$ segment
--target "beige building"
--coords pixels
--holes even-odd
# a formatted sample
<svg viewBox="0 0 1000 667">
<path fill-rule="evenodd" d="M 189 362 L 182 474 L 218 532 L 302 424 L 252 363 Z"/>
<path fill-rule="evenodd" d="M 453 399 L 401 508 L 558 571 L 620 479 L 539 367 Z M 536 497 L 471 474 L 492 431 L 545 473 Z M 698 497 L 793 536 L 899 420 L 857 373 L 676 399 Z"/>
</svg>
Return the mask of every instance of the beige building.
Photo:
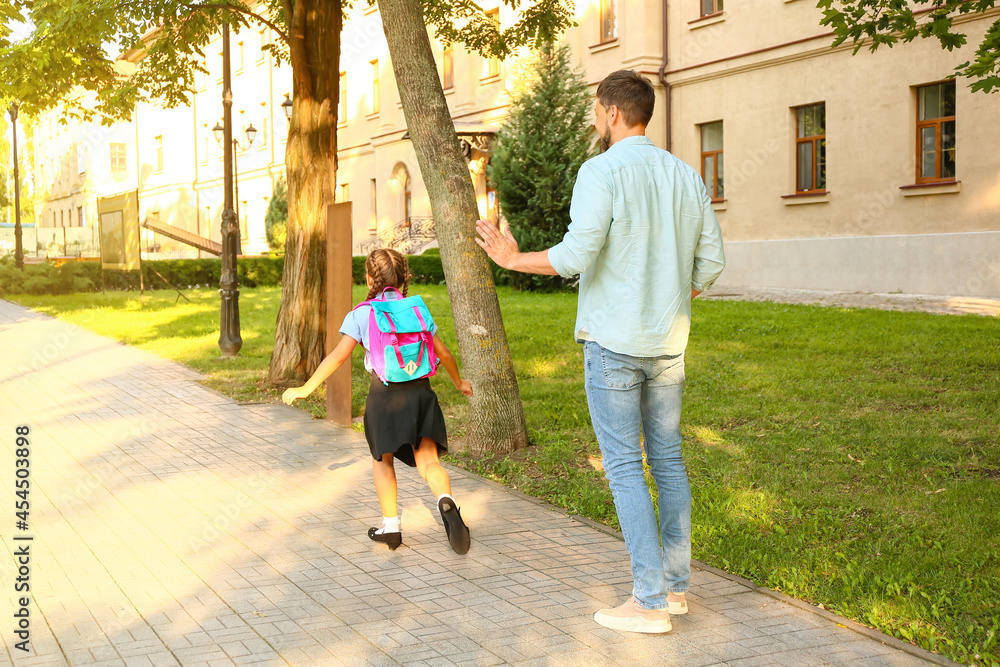
<svg viewBox="0 0 1000 667">
<path fill-rule="evenodd" d="M 725 234 L 729 264 L 718 284 L 845 290 L 1000 296 L 1000 132 L 1000 113 L 993 96 L 970 92 L 967 81 L 946 78 L 971 53 L 1000 11 L 955 22 L 969 37 L 969 47 L 949 53 L 929 39 L 852 57 L 852 46 L 831 47 L 833 36 L 819 24 L 821 12 L 805 0 L 760 0 L 738 3 L 719 0 L 637 1 L 595 0 L 577 3 L 576 25 L 565 36 L 593 89 L 608 72 L 627 67 L 647 75 L 657 89 L 657 107 L 646 134 L 703 172 Z M 338 199 L 353 201 L 355 253 L 386 244 L 415 253 L 434 243 L 429 202 L 407 134 L 377 8 L 352 9 L 342 39 Z M 217 42 L 191 107 L 170 111 L 144 105 L 120 137 L 104 136 L 93 147 L 103 161 L 114 161 L 110 143 L 125 143 L 127 169 L 140 193 L 140 214 L 218 240 L 222 197 L 222 152 L 210 131 L 221 118 L 221 47 Z M 233 35 L 234 129 L 244 144 L 237 150 L 240 219 L 245 254 L 265 252 L 264 212 L 276 180 L 282 177 L 286 123 L 279 105 L 291 88 L 289 68 L 278 68 L 260 48 L 268 33 Z M 432 41 L 450 109 L 466 148 L 483 216 L 498 216 L 496 197 L 484 178 L 493 134 L 504 122 L 518 74 L 519 57 L 501 63 Z M 49 137 L 45 154 L 56 162 L 71 160 L 77 135 L 66 129 Z M 96 161 L 76 195 L 87 212 L 87 193 L 115 189 L 120 180 L 100 178 Z M 193 255 L 190 248 L 146 231 L 145 246 L 160 249 L 149 256 Z M 53 196 L 40 205 L 40 222 L 62 224 L 51 212 L 73 208 Z M 505 26 L 517 20 L 510 8 L 496 1 L 482 5 Z M 252 124 L 258 133 L 251 147 L 241 131 Z"/>
</svg>

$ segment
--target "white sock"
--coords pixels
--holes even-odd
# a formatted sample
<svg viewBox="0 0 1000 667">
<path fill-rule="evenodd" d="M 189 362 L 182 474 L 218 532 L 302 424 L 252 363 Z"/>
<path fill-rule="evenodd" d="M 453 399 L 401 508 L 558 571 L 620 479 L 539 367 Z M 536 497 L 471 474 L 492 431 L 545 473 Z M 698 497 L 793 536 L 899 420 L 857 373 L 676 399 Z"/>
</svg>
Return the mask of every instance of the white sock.
<svg viewBox="0 0 1000 667">
<path fill-rule="evenodd" d="M 387 517 L 383 516 L 383 524 L 381 528 L 375 531 L 376 534 L 391 533 L 396 533 L 401 532 L 400 520 L 398 516 L 392 517 Z"/>
<path fill-rule="evenodd" d="M 453 505 L 458 506 L 457 503 L 451 495 L 446 493 L 441 495 L 437 498 L 437 502 L 439 506 L 442 498 L 447 498 L 451 500 Z"/>
</svg>

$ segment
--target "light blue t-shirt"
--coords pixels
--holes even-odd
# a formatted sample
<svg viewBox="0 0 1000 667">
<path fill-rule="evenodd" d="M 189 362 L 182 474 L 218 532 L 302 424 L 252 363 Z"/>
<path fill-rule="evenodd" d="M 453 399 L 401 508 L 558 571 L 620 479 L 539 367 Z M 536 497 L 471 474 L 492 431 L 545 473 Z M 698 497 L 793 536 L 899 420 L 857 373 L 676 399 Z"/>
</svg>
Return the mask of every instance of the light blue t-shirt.
<svg viewBox="0 0 1000 667">
<path fill-rule="evenodd" d="M 365 348 L 366 352 L 364 361 L 366 370 L 371 373 L 373 369 L 370 359 L 369 320 L 372 308 L 368 305 L 357 306 L 347 315 L 338 332 L 350 337 L 358 342 Z M 400 297 L 397 292 L 390 290 L 384 293 L 386 300 L 398 300 Z M 431 334 L 436 334 L 438 327 L 434 323 Z"/>
</svg>

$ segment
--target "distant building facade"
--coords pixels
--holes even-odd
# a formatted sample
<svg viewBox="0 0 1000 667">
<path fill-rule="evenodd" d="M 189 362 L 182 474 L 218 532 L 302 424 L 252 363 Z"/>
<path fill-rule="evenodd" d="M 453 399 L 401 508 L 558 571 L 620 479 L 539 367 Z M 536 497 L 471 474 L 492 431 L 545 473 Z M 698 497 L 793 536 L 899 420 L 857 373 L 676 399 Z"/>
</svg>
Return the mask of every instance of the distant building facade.
<svg viewBox="0 0 1000 667">
<path fill-rule="evenodd" d="M 831 47 L 832 35 L 819 25 L 820 11 L 804 0 L 760 0 L 750 4 L 716 0 L 646 1 L 594 0 L 577 4 L 576 25 L 564 35 L 593 90 L 610 71 L 629 67 L 647 76 L 656 87 L 657 103 L 647 136 L 702 172 L 725 235 L 729 263 L 718 285 L 1000 296 L 1000 132 L 1000 115 L 994 96 L 969 92 L 968 81 L 947 79 L 956 64 L 966 60 L 1000 10 L 956 20 L 956 27 L 969 35 L 969 46 L 949 54 L 931 39 L 851 56 L 853 46 Z M 170 111 L 143 104 L 130 124 L 105 130 L 91 150 L 85 171 L 71 174 L 82 128 L 45 131 L 44 115 L 36 132 L 36 183 L 52 185 L 38 205 L 39 224 L 61 226 L 63 213 L 82 208 L 84 225 L 93 224 L 91 199 L 126 184 L 139 190 L 140 213 L 219 241 L 222 197 L 222 152 L 211 132 L 221 117 L 221 46 L 216 42 L 190 107 Z M 430 207 L 407 131 L 377 8 L 357 7 L 350 12 L 342 37 L 336 199 L 353 203 L 355 253 L 386 245 L 416 253 L 435 243 Z M 245 31 L 232 37 L 234 133 L 244 144 L 237 151 L 240 221 L 244 254 L 267 252 L 263 215 L 275 184 L 282 177 L 287 124 L 279 105 L 291 90 L 290 68 L 277 66 L 261 46 L 271 39 L 268 32 Z M 503 213 L 485 175 L 495 131 L 505 122 L 522 58 L 502 62 L 432 41 L 445 94 L 468 158 L 482 216 L 495 218 Z M 190 248 L 146 233 L 144 243 L 158 256 L 192 255 Z M 489 11 L 506 27 L 518 17 L 498 1 Z M 258 134 L 249 148 L 242 130 L 252 124 Z"/>
</svg>

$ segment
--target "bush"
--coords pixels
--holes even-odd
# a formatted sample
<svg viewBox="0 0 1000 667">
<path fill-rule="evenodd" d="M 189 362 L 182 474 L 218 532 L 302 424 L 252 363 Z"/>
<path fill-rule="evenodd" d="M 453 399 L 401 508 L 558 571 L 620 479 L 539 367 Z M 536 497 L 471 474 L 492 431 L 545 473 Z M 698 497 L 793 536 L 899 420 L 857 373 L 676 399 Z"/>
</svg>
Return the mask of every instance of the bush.
<svg viewBox="0 0 1000 667">
<path fill-rule="evenodd" d="M 0 294 L 11 293 L 42 294 L 64 294 L 75 292 L 93 291 L 94 287 L 92 273 L 84 263 L 78 262 L 66 263 L 60 266 L 48 262 L 34 265 L 25 265 L 23 270 L 16 269 L 13 258 L 6 257 L 0 260 Z"/>
<path fill-rule="evenodd" d="M 287 195 L 287 187 L 284 180 L 279 180 L 276 184 L 265 215 L 265 228 L 268 246 L 274 253 L 284 254 L 287 231 L 288 204 Z"/>
<path fill-rule="evenodd" d="M 139 272 L 105 271 L 102 279 L 100 262 L 96 260 L 71 261 L 60 264 L 48 261 L 37 264 L 26 264 L 23 271 L 16 269 L 12 257 L 0 258 L 0 294 L 65 294 L 73 292 L 90 292 L 104 289 L 117 291 L 140 290 Z M 215 258 L 197 259 L 153 260 L 142 262 L 144 289 L 170 289 L 165 280 L 175 287 L 182 290 L 197 287 L 218 287 L 221 273 L 221 259 Z M 237 270 L 241 287 L 281 286 L 284 257 L 246 257 L 238 259 Z M 412 284 L 443 284 L 445 278 L 439 251 L 435 250 L 408 257 Z M 365 285 L 364 256 L 354 256 L 351 264 L 354 284 Z M 494 278 L 498 285 L 508 284 L 508 272 L 493 265 Z"/>
</svg>

